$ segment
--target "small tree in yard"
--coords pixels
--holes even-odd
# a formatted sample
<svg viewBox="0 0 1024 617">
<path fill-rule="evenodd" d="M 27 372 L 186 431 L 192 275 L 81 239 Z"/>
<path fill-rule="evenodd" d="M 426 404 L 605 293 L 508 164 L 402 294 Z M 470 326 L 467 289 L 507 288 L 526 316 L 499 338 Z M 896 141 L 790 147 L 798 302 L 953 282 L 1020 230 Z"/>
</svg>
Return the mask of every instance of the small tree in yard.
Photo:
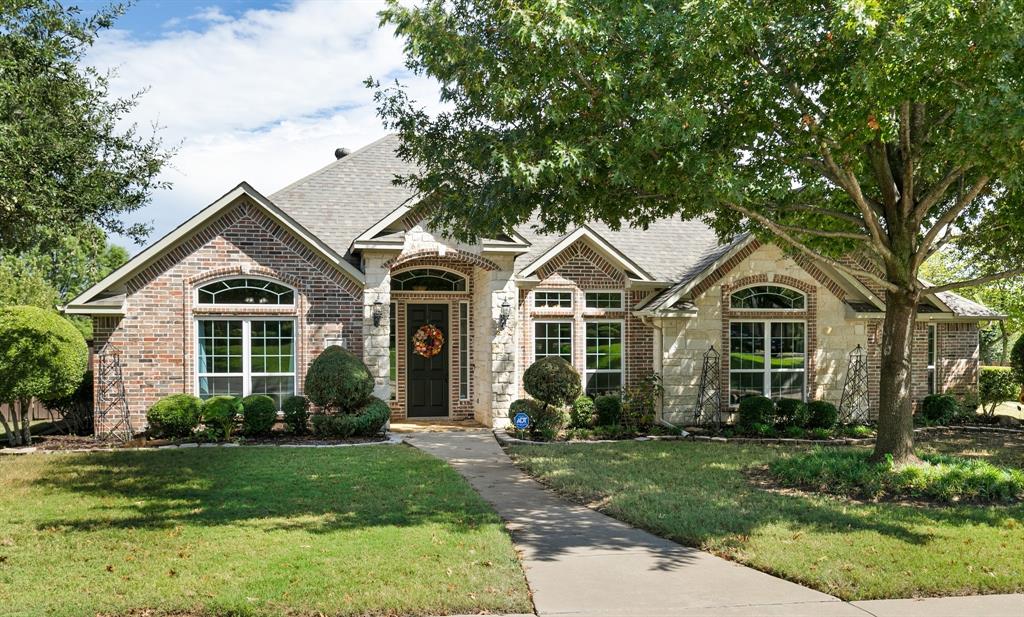
<svg viewBox="0 0 1024 617">
<path fill-rule="evenodd" d="M 36 307 L 22 306 L 0 307 L 0 402 L 6 403 L 12 411 L 10 423 L 0 414 L 0 419 L 7 433 L 9 446 L 31 444 L 29 409 L 33 399 L 54 399 L 69 396 L 78 388 L 87 369 L 88 349 L 83 336 L 75 326 L 54 312 Z M 20 405 L 19 413 L 14 413 L 15 401 Z"/>
<path fill-rule="evenodd" d="M 881 344 L 879 424 L 874 460 L 890 457 L 898 464 L 914 462 L 912 413 L 912 334 L 922 296 L 1021 274 L 1024 249 L 1024 13 L 1018 0 L 961 3 L 950 0 L 881 0 L 869 3 L 743 2 L 728 0 L 641 3 L 577 1 L 514 4 L 495 0 L 428 0 L 410 6 L 393 0 L 381 17 L 406 39 L 407 66 L 440 80 L 447 109 L 433 117 L 409 99 L 401 86 L 377 91 L 380 113 L 401 138 L 400 155 L 419 164 L 419 172 L 399 180 L 442 207 L 432 208 L 433 224 L 461 238 L 474 238 L 535 220 L 543 231 L 557 231 L 593 219 L 642 227 L 663 217 L 702 218 L 725 240 L 745 231 L 778 243 L 799 258 L 825 263 L 882 291 L 886 308 Z M 984 269 L 972 278 L 929 287 L 918 278 L 922 263 L 942 247 L 969 247 Z"/>
<path fill-rule="evenodd" d="M 523 388 L 529 395 L 543 403 L 545 410 L 550 405 L 558 407 L 564 407 L 572 404 L 581 394 L 581 379 L 579 373 L 563 358 L 555 356 L 548 356 L 539 359 L 524 371 L 523 378 Z"/>
</svg>

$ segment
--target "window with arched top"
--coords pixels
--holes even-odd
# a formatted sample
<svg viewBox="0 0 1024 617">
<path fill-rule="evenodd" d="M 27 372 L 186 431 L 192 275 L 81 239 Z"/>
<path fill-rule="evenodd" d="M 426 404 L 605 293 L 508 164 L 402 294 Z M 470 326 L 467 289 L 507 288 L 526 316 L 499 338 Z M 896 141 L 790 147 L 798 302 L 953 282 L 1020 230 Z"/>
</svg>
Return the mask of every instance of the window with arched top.
<svg viewBox="0 0 1024 617">
<path fill-rule="evenodd" d="M 451 271 L 431 268 L 419 268 L 396 273 L 391 276 L 391 290 L 396 291 L 460 292 L 466 291 L 466 281 L 464 277 Z"/>
<path fill-rule="evenodd" d="M 204 305 L 292 305 L 295 301 L 295 291 L 291 288 L 279 283 L 267 280 L 254 278 L 233 278 L 216 281 L 202 286 L 198 289 L 198 303 Z"/>
<path fill-rule="evenodd" d="M 766 310 L 803 310 L 806 306 L 806 296 L 802 293 L 790 288 L 772 285 L 763 285 L 759 286 L 748 287 L 735 292 L 731 295 L 731 309 Z"/>
</svg>

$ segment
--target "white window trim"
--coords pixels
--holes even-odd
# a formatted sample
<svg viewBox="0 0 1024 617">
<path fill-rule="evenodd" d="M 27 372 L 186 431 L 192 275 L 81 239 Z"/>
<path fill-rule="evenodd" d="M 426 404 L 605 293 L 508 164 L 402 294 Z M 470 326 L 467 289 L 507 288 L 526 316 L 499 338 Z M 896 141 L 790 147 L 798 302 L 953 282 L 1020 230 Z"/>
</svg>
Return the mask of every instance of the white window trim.
<svg viewBox="0 0 1024 617">
<path fill-rule="evenodd" d="M 460 344 L 459 361 L 459 401 L 465 401 L 470 399 L 470 373 L 469 369 L 470 357 L 470 309 L 469 302 L 465 301 L 459 301 L 458 306 L 459 340 Z M 463 309 L 465 312 L 465 324 L 463 324 Z"/>
<path fill-rule="evenodd" d="M 203 310 L 238 310 L 242 309 L 251 310 L 255 307 L 266 309 L 293 309 L 297 307 L 298 290 L 294 287 L 272 277 L 255 274 L 247 274 L 243 272 L 218 277 L 195 284 L 192 291 L 192 299 L 193 307 Z M 207 304 L 199 302 L 199 293 L 200 289 L 214 283 L 226 281 L 234 279 L 251 279 L 271 282 L 286 287 L 292 291 L 292 302 L 288 304 L 257 305 L 251 304 Z"/>
<path fill-rule="evenodd" d="M 435 266 L 418 266 L 401 268 L 389 273 L 389 279 L 388 284 L 391 294 L 405 294 L 426 296 L 431 295 L 449 294 L 466 295 L 470 293 L 470 284 L 469 277 L 464 273 L 454 269 L 442 266 Z M 391 283 L 390 279 L 395 275 L 418 270 L 437 270 L 447 272 L 460 277 L 463 281 L 465 289 L 460 291 L 456 290 L 397 290 L 391 287 Z"/>
<path fill-rule="evenodd" d="M 929 390 L 928 394 L 937 394 L 939 389 L 937 377 L 938 353 L 938 334 L 936 324 L 928 324 L 926 343 L 928 347 L 926 351 L 927 374 L 929 382 Z M 927 363 L 928 356 L 931 356 L 931 363 Z"/>
<path fill-rule="evenodd" d="M 626 307 L 624 291 L 620 289 L 588 289 L 583 291 L 584 310 L 587 311 L 610 312 L 621 312 L 627 310 Z M 592 293 L 611 294 L 618 295 L 620 299 L 619 308 L 613 308 L 593 307 L 587 306 L 587 295 Z"/>
<path fill-rule="evenodd" d="M 541 289 L 535 289 L 533 293 L 533 301 L 532 303 L 533 309 L 539 310 L 562 311 L 569 311 L 574 309 L 574 294 L 572 289 L 558 288 L 543 288 Z M 549 293 L 568 294 L 569 302 L 569 306 L 558 306 L 538 305 L 537 293 Z"/>
<path fill-rule="evenodd" d="M 297 349 L 299 338 L 297 321 L 294 317 L 282 316 L 204 315 L 194 317 L 193 332 L 193 352 L 194 374 L 193 385 L 196 396 L 200 393 L 200 377 L 242 377 L 242 397 L 252 394 L 252 377 L 292 377 L 293 387 L 291 395 L 295 395 L 298 391 L 297 372 Z M 200 373 L 198 369 L 199 339 L 199 329 L 197 324 L 201 321 L 242 321 L 242 373 Z M 251 324 L 255 321 L 290 321 L 292 325 L 293 340 L 292 345 L 292 372 L 286 373 L 269 373 L 263 372 L 255 373 L 251 371 Z"/>
<path fill-rule="evenodd" d="M 620 389 L 625 388 L 626 365 L 627 359 L 627 341 L 625 325 L 625 320 L 621 319 L 598 319 L 587 319 L 583 320 L 583 343 L 584 347 L 583 360 L 583 389 L 585 392 L 589 376 L 590 374 L 606 374 L 617 373 L 621 375 L 620 384 Z M 588 369 L 586 353 L 587 345 L 587 341 L 586 326 L 591 323 L 618 323 L 620 326 L 620 368 L 616 370 L 614 369 Z"/>
<path fill-rule="evenodd" d="M 796 319 L 741 319 L 729 319 L 730 346 L 726 351 L 730 356 L 728 373 L 729 377 L 729 391 L 730 407 L 737 406 L 731 403 L 732 392 L 731 377 L 732 373 L 762 374 L 766 377 L 763 382 L 762 396 L 772 398 L 771 389 L 771 373 L 803 373 L 804 377 L 802 391 L 800 400 L 806 402 L 808 387 L 807 379 L 808 359 L 808 329 L 806 320 Z M 762 323 L 765 328 L 764 368 L 760 370 L 754 369 L 731 369 L 731 326 L 736 323 Z M 771 370 L 771 327 L 772 323 L 801 323 L 804 327 L 804 338 L 803 367 L 799 369 L 785 369 Z"/>
<path fill-rule="evenodd" d="M 762 313 L 766 312 L 779 313 L 802 313 L 808 311 L 808 306 L 809 298 L 807 293 L 792 286 L 778 283 L 768 282 L 747 285 L 738 289 L 731 290 L 729 294 L 729 307 L 731 311 L 738 313 Z M 751 308 L 738 308 L 733 305 L 733 297 L 736 293 L 758 287 L 777 287 L 787 289 L 800 294 L 804 300 L 804 308 L 775 308 L 771 309 Z"/>
<path fill-rule="evenodd" d="M 572 319 L 534 319 L 532 322 L 532 329 L 531 336 L 532 348 L 531 353 L 533 362 L 536 362 L 539 358 L 548 356 L 538 356 L 536 342 L 537 342 L 536 329 L 536 325 L 541 324 L 569 324 L 570 330 L 569 340 L 570 348 L 569 354 L 570 356 L 569 363 L 575 366 L 575 321 Z"/>
</svg>

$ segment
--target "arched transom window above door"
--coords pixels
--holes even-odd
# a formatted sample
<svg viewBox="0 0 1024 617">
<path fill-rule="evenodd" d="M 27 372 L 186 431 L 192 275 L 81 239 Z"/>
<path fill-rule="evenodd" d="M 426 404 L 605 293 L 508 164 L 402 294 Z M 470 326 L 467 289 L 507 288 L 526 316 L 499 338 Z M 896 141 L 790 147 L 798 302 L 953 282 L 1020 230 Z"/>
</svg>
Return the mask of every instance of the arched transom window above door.
<svg viewBox="0 0 1024 617">
<path fill-rule="evenodd" d="M 198 290 L 197 300 L 200 305 L 264 305 L 289 306 L 295 303 L 295 292 L 292 288 L 269 280 L 254 278 L 231 278 L 217 281 L 201 286 Z"/>
<path fill-rule="evenodd" d="M 773 285 L 761 285 L 744 288 L 731 294 L 730 303 L 732 309 L 747 310 L 804 310 L 806 306 L 806 296 L 802 293 L 790 288 Z"/>
<path fill-rule="evenodd" d="M 432 268 L 418 268 L 391 274 L 391 290 L 397 291 L 448 292 L 461 292 L 466 291 L 466 281 L 463 276 L 451 271 Z"/>
</svg>

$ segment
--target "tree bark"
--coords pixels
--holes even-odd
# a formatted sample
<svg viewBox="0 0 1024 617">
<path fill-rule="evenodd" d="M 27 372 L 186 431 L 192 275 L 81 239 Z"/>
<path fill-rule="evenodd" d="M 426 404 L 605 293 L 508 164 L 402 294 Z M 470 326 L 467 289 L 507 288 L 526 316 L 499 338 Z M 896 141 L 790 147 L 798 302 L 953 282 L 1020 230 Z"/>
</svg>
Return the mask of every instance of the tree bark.
<svg viewBox="0 0 1024 617">
<path fill-rule="evenodd" d="M 31 445 L 31 399 L 23 399 L 20 403 L 21 429 L 22 433 L 21 445 Z"/>
<path fill-rule="evenodd" d="M 878 436 L 871 460 L 878 462 L 886 460 L 889 455 L 897 466 L 919 461 L 914 453 L 913 434 L 912 367 L 913 334 L 920 293 L 914 290 L 887 291 L 886 300 L 886 312 L 883 328 L 881 360 L 879 419 Z"/>
<path fill-rule="evenodd" d="M 12 447 L 17 445 L 15 427 L 12 427 L 4 415 L 0 414 L 0 423 L 2 423 L 7 435 L 8 445 Z M 12 418 L 12 423 L 14 420 L 14 403 L 11 401 L 8 405 Z"/>
</svg>

